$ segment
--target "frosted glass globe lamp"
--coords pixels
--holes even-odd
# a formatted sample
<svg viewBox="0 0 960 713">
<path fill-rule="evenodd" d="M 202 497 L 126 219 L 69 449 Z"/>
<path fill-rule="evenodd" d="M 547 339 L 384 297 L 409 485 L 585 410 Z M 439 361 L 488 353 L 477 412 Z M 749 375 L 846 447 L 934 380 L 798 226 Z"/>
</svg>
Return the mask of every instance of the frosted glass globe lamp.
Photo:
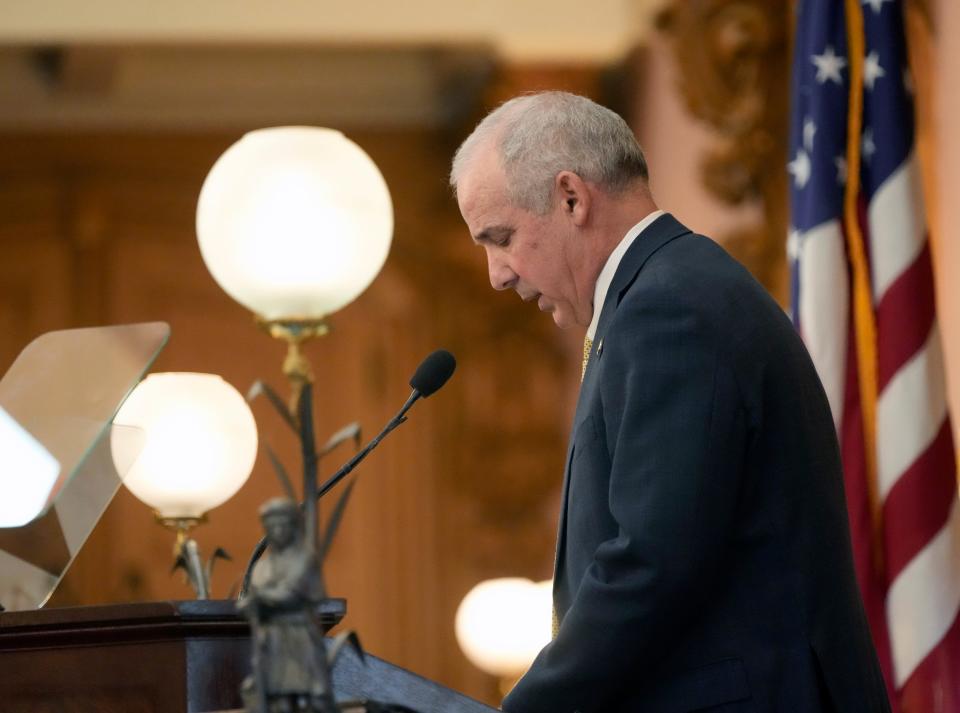
<svg viewBox="0 0 960 713">
<path fill-rule="evenodd" d="M 338 131 L 315 127 L 274 127 L 249 132 L 233 145 L 215 162 L 202 187 L 197 206 L 196 227 L 201 254 L 211 275 L 227 294 L 254 313 L 259 324 L 274 336 L 288 341 L 288 357 L 283 369 L 294 386 L 294 399 L 304 384 L 312 380 L 310 369 L 299 348 L 302 341 L 327 332 L 326 318 L 358 297 L 378 275 L 388 255 L 393 229 L 393 212 L 389 191 L 380 172 L 368 154 Z"/>
<path fill-rule="evenodd" d="M 131 393 L 114 419 L 115 425 L 137 427 L 143 434 L 142 450 L 123 477 L 123 483 L 135 496 L 153 509 L 159 521 L 177 532 L 176 554 L 193 582 L 192 567 L 202 574 L 195 543 L 186 536 L 194 525 L 205 520 L 207 512 L 223 503 L 236 493 L 247 480 L 253 468 L 258 442 L 256 425 L 249 406 L 237 390 L 217 375 L 194 373 L 154 373 L 146 377 Z M 119 471 L 125 457 L 122 442 L 111 441 L 112 454 Z"/>
<path fill-rule="evenodd" d="M 502 694 L 506 694 L 529 667 L 540 650 L 549 642 L 551 634 L 551 598 L 552 582 L 548 580 L 536 583 L 528 579 L 511 577 L 486 580 L 476 585 L 462 600 L 455 617 L 455 633 L 460 648 L 471 662 L 485 672 L 498 677 Z"/>
</svg>

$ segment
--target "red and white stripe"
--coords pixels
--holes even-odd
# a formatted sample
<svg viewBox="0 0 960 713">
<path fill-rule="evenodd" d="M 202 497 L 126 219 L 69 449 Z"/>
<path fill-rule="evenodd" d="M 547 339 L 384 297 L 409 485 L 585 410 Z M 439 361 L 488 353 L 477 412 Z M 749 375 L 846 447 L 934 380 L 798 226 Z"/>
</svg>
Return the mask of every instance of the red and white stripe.
<svg viewBox="0 0 960 713">
<path fill-rule="evenodd" d="M 839 219 L 831 219 L 803 233 L 791 237 L 790 245 L 801 254 L 792 256 L 801 263 L 798 312 L 803 316 L 800 327 L 801 335 L 816 366 L 827 395 L 839 433 L 843 411 L 849 326 L 850 284 L 844 235 Z"/>
<path fill-rule="evenodd" d="M 947 406 L 941 342 L 935 312 L 931 259 L 915 151 L 876 191 L 867 209 L 865 233 L 868 237 L 877 335 L 878 396 L 877 411 L 877 490 L 882 506 L 885 601 L 893 679 L 905 711 L 956 711 L 960 670 L 950 671 L 949 678 L 943 678 L 939 656 L 950 662 L 960 629 L 955 626 L 960 605 L 960 504 L 957 497 L 953 442 Z"/>
<path fill-rule="evenodd" d="M 844 231 L 840 220 L 830 220 L 802 234 L 791 236 L 790 245 L 803 265 L 800 280 L 801 331 L 825 387 L 841 438 L 853 542 L 859 580 L 882 662 L 895 688 L 895 707 L 906 713 L 953 713 L 960 710 L 960 506 L 957 495 L 954 447 L 947 405 L 941 342 L 935 312 L 931 259 L 916 156 L 913 152 L 879 189 L 864 212 L 862 230 L 868 243 L 877 333 L 876 353 L 878 374 L 876 492 L 881 504 L 883 571 L 874 571 L 873 528 L 867 486 L 850 304 L 850 282 Z"/>
</svg>

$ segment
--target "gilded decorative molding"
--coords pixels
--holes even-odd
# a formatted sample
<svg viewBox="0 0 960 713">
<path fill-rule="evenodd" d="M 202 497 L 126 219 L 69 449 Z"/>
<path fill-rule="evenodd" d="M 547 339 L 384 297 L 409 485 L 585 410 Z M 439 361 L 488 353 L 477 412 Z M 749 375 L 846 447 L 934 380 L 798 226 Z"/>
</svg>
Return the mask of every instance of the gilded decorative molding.
<svg viewBox="0 0 960 713">
<path fill-rule="evenodd" d="M 724 237 L 724 243 L 779 300 L 786 298 L 786 276 L 784 251 L 787 229 L 786 149 L 789 117 L 789 44 L 790 4 L 765 0 L 675 0 L 658 18 L 658 27 L 671 39 L 679 71 L 679 87 L 691 113 L 711 126 L 717 135 L 717 146 L 703 157 L 701 179 L 710 192 L 731 206 L 757 201 L 762 207 L 764 218 L 761 225 Z"/>
</svg>

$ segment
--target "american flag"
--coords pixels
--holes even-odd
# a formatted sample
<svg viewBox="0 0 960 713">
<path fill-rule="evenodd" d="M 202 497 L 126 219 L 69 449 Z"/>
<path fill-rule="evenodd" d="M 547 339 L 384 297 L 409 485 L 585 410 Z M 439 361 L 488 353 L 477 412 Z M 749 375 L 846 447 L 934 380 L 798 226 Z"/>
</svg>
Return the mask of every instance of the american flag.
<svg viewBox="0 0 960 713">
<path fill-rule="evenodd" d="M 908 71 L 901 0 L 799 0 L 797 7 L 790 144 L 791 226 L 788 247 L 792 276 L 792 312 L 826 389 L 840 439 L 857 575 L 894 707 L 903 713 L 960 713 L 960 523 L 953 442 L 947 409 L 940 338 L 935 312 L 931 260 L 915 142 L 911 78 Z"/>
</svg>

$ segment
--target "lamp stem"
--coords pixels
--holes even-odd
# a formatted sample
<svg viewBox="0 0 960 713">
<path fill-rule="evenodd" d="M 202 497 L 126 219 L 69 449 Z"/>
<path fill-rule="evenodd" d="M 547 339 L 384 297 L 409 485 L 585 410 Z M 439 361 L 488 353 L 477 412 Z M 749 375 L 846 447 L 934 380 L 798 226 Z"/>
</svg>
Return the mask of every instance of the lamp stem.
<svg viewBox="0 0 960 713">
<path fill-rule="evenodd" d="M 298 405 L 302 391 L 308 384 L 312 384 L 314 380 L 311 364 L 301 349 L 302 338 L 298 339 L 290 338 L 288 342 L 288 350 L 283 365 L 283 372 L 290 385 L 291 393 L 288 405 L 289 412 L 294 418 L 298 417 Z"/>
<path fill-rule="evenodd" d="M 284 340 L 289 345 L 283 366 L 283 372 L 291 386 L 291 395 L 288 404 L 289 413 L 296 422 L 298 418 L 298 406 L 300 395 L 306 385 L 313 383 L 313 372 L 309 361 L 302 351 L 302 344 L 308 340 L 328 333 L 329 327 L 323 317 L 268 319 L 255 315 L 255 321 L 260 328 L 275 338 Z"/>
<path fill-rule="evenodd" d="M 154 516 L 164 526 L 176 532 L 176 541 L 174 547 L 175 568 L 182 568 L 198 599 L 204 600 L 209 597 L 209 577 L 203 567 L 197 542 L 189 536 L 190 530 L 198 524 L 206 522 L 206 514 L 199 517 L 163 517 L 158 513 Z"/>
</svg>

